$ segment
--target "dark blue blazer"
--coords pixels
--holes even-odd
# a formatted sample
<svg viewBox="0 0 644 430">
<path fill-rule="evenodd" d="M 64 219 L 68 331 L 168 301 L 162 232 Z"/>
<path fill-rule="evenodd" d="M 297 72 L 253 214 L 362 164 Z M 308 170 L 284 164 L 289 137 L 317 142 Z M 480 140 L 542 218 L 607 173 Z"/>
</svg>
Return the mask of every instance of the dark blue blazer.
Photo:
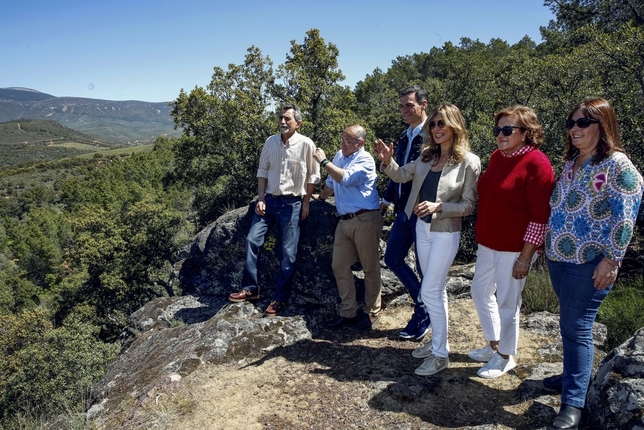
<svg viewBox="0 0 644 430">
<path fill-rule="evenodd" d="M 413 140 L 409 155 L 406 161 L 404 158 L 408 142 L 407 131 L 405 130 L 399 137 L 396 147 L 395 160 L 398 165 L 402 166 L 416 159 L 420 154 L 420 149 L 426 139 L 426 136 L 423 129 Z M 384 194 L 383 199 L 394 204 L 394 214 L 404 210 L 412 187 L 412 181 L 400 184 L 396 183 L 390 179 Z M 399 194 L 399 184 L 401 191 Z"/>
</svg>

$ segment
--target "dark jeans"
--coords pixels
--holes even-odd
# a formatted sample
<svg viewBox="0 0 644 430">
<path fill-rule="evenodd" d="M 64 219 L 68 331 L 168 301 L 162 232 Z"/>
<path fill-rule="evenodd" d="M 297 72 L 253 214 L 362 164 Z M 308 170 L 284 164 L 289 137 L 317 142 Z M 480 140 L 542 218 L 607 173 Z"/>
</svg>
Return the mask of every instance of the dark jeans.
<svg viewBox="0 0 644 430">
<path fill-rule="evenodd" d="M 592 261 L 584 264 L 565 263 L 548 260 L 548 268 L 553 287 L 560 304 L 560 328 L 564 354 L 563 361 L 564 367 L 562 381 L 563 388 L 561 398 L 562 403 L 583 409 L 592 372 L 594 349 L 592 328 L 600 305 L 612 287 L 602 290 L 594 289 L 592 275 L 597 265 L 604 257 L 599 256 Z"/>
<path fill-rule="evenodd" d="M 274 301 L 286 302 L 290 296 L 292 280 L 295 264 L 300 231 L 299 221 L 301 210 L 301 201 L 300 197 L 286 198 L 276 198 L 267 194 L 265 216 L 254 214 L 252 223 L 246 241 L 246 260 L 242 282 L 242 288 L 249 291 L 259 291 L 257 266 L 259 249 L 263 246 L 267 232 L 273 225 L 277 224 L 280 233 L 278 246 L 281 247 L 281 254 L 280 271 L 276 283 Z"/>
<path fill-rule="evenodd" d="M 409 220 L 404 211 L 400 211 L 397 215 L 391 228 L 384 258 L 385 263 L 389 268 L 399 279 L 409 293 L 415 304 L 414 315 L 422 319 L 429 314 L 423 305 L 420 297 L 421 283 L 414 271 L 409 267 L 405 261 L 411 247 L 415 242 L 415 229 L 417 218 L 414 214 Z M 418 272 L 422 276 L 416 255 L 417 268 Z"/>
</svg>

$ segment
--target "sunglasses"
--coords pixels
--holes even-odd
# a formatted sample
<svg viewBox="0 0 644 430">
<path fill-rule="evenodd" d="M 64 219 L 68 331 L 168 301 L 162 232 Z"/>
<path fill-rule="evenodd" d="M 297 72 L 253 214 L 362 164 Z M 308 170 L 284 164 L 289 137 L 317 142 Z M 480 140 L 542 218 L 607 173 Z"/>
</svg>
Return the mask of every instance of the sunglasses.
<svg viewBox="0 0 644 430">
<path fill-rule="evenodd" d="M 432 130 L 437 127 L 440 129 L 442 129 L 446 127 L 446 125 L 443 120 L 439 120 L 437 121 L 431 121 L 429 124 L 429 129 Z"/>
<path fill-rule="evenodd" d="M 494 137 L 498 136 L 499 132 L 502 132 L 505 137 L 509 136 L 513 133 L 513 129 L 517 128 L 517 129 L 522 127 L 516 126 L 507 126 L 501 127 L 495 126 L 493 129 Z"/>
<path fill-rule="evenodd" d="M 571 118 L 567 119 L 565 124 L 567 128 L 568 129 L 572 129 L 575 125 L 575 124 L 580 128 L 586 128 L 590 126 L 591 124 L 595 123 L 599 123 L 599 120 L 595 119 L 587 118 L 583 117 L 576 120 L 576 121 Z"/>
</svg>

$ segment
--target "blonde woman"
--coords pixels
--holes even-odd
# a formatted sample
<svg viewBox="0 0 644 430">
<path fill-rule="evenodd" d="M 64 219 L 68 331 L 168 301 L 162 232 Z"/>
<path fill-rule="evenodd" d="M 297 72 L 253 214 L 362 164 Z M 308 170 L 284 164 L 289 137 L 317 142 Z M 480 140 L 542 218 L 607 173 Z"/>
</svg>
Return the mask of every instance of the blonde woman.
<svg viewBox="0 0 644 430">
<path fill-rule="evenodd" d="M 400 166 L 392 159 L 393 145 L 386 146 L 380 139 L 374 143 L 375 154 L 382 160 L 381 169 L 394 181 L 400 183 L 412 181 L 412 188 L 405 210 L 408 217 L 417 217 L 416 230 L 416 242 L 419 264 L 424 275 L 421 287 L 421 298 L 430 315 L 432 330 L 432 340 L 411 353 L 413 357 L 426 359 L 416 370 L 416 374 L 428 376 L 442 371 L 449 366 L 448 321 L 448 304 L 445 286 L 446 277 L 458 250 L 461 233 L 461 218 L 473 212 L 476 200 L 476 187 L 481 168 L 479 157 L 469 151 L 468 135 L 463 117 L 459 109 L 451 104 L 444 104 L 435 108 L 429 115 L 424 127 L 428 139 L 421 151 L 420 157 L 404 166 Z"/>
</svg>

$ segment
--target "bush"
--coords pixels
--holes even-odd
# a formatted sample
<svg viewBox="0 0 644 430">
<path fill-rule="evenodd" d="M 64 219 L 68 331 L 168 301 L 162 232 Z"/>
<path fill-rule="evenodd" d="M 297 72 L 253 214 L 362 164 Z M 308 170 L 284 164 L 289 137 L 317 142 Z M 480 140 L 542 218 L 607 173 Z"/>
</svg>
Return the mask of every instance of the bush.
<svg viewBox="0 0 644 430">
<path fill-rule="evenodd" d="M 637 276 L 627 280 L 617 282 L 612 290 L 604 300 L 599 310 L 597 321 L 607 326 L 607 338 L 606 345 L 607 350 L 611 350 L 618 346 L 631 337 L 638 330 L 644 326 L 644 289 L 641 276 Z"/>
<path fill-rule="evenodd" d="M 13 316 L 0 316 L 0 354 L 3 358 L 0 362 L 0 418 L 4 420 L 11 415 L 24 414 L 35 417 L 50 416 L 71 411 L 82 412 L 85 408 L 84 402 L 91 387 L 102 375 L 107 365 L 116 355 L 119 349 L 119 344 L 106 344 L 95 339 L 97 329 L 89 325 L 70 319 L 66 327 L 54 328 L 45 310 L 39 308 L 32 311 L 25 311 Z"/>
<path fill-rule="evenodd" d="M 559 309 L 559 304 L 558 299 L 553 289 L 547 268 L 537 264 L 534 269 L 530 271 L 522 296 L 522 309 L 524 313 L 530 313 L 546 311 L 552 313 L 558 313 Z"/>
</svg>

